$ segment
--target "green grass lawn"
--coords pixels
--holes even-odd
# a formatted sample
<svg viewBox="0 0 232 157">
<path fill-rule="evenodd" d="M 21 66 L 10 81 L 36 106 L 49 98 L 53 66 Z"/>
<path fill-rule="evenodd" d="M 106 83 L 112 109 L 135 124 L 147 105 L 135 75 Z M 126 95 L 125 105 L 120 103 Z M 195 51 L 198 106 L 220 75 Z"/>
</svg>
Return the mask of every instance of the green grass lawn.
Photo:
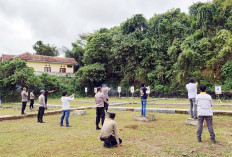
<svg viewBox="0 0 232 157">
<path fill-rule="evenodd" d="M 188 115 L 171 114 L 154 114 L 157 120 L 152 122 L 145 122 L 135 121 L 135 116 L 139 113 L 126 111 L 116 112 L 116 120 L 118 124 L 119 135 L 123 142 L 120 148 L 115 148 L 107 149 L 103 147 L 103 143 L 99 139 L 100 131 L 95 131 L 95 110 L 89 109 L 86 116 L 70 116 L 70 120 L 71 128 L 61 127 L 59 125 L 60 115 L 53 115 L 44 117 L 45 124 L 37 123 L 36 117 L 17 120 L 5 121 L 0 122 L 0 157 L 9 156 L 84 156 L 181 156 L 185 155 L 190 156 L 232 156 L 232 124 L 231 117 L 223 116 L 214 116 L 214 127 L 216 136 L 217 144 L 212 145 L 209 138 L 209 134 L 205 126 L 202 137 L 203 142 L 199 144 L 196 140 L 196 126 L 190 126 L 185 124 L 185 121 Z"/>
</svg>

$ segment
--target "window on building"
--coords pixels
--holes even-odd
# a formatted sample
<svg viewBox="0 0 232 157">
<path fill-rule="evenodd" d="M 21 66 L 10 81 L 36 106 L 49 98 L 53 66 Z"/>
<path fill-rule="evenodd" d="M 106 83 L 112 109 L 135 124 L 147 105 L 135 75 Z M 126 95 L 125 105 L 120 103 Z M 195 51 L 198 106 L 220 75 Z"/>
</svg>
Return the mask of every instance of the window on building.
<svg viewBox="0 0 232 157">
<path fill-rule="evenodd" d="M 51 67 L 44 67 L 44 72 L 48 72 L 47 73 L 49 72 L 50 74 L 51 70 Z"/>
<path fill-rule="evenodd" d="M 60 73 L 66 73 L 66 68 L 60 68 Z"/>
<path fill-rule="evenodd" d="M 72 65 L 67 65 L 68 68 L 72 68 Z"/>
</svg>

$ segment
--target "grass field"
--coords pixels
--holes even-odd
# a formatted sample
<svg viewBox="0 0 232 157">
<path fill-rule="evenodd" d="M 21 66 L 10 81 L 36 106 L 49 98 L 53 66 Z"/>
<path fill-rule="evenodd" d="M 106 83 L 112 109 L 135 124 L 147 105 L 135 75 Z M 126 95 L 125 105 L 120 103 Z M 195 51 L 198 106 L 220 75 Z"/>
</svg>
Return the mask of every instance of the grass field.
<svg viewBox="0 0 232 157">
<path fill-rule="evenodd" d="M 0 157 L 11 156 L 86 156 L 232 156 L 232 122 L 231 117 L 223 116 L 214 116 L 214 126 L 217 143 L 214 145 L 211 144 L 207 130 L 208 129 L 204 127 L 202 138 L 203 142 L 199 144 L 196 140 L 196 131 L 197 127 L 186 125 L 185 121 L 188 115 L 169 114 L 154 114 L 157 120 L 152 122 L 143 122 L 135 121 L 134 119 L 137 113 L 128 111 L 116 112 L 116 120 L 118 124 L 119 135 L 123 142 L 120 148 L 115 148 L 107 149 L 102 146 L 102 143 L 99 139 L 100 131 L 95 131 L 95 110 L 89 109 L 87 111 L 87 115 L 79 117 L 70 115 L 70 120 L 71 128 L 61 127 L 59 125 L 60 115 L 45 116 L 44 119 L 47 122 L 44 124 L 36 123 L 36 117 L 24 119 L 7 121 L 0 122 Z"/>
</svg>

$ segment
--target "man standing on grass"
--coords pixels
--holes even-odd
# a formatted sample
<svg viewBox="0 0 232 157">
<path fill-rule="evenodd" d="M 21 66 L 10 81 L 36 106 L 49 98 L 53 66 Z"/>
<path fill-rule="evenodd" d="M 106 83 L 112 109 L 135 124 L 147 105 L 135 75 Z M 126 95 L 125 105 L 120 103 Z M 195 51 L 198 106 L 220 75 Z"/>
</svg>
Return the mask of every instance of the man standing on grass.
<svg viewBox="0 0 232 157">
<path fill-rule="evenodd" d="M 47 108 L 47 98 L 49 93 L 53 93 L 54 91 L 55 90 L 49 91 L 47 90 L 49 89 L 45 89 L 45 95 L 44 93 L 45 99 L 45 103 Z"/>
<path fill-rule="evenodd" d="M 112 88 L 109 88 L 106 86 L 102 88 L 102 91 L 107 101 L 109 102 L 109 98 L 108 93 L 111 89 Z M 104 102 L 104 106 L 106 113 L 108 110 L 108 104 Z"/>
<path fill-rule="evenodd" d="M 46 108 L 45 99 L 45 95 L 44 97 L 45 91 L 43 90 L 40 91 L 41 95 L 39 97 L 39 103 L 38 118 L 38 122 L 41 123 L 45 123 L 43 120 L 43 118 L 44 112 Z"/>
<path fill-rule="evenodd" d="M 33 107 L 34 103 L 35 95 L 34 96 L 34 91 L 33 89 L 30 93 L 30 108 L 35 108 Z"/>
<path fill-rule="evenodd" d="M 97 89 L 97 93 L 95 94 L 96 110 L 96 130 L 100 130 L 101 128 L 99 127 L 100 119 L 101 117 L 101 122 L 102 126 L 103 126 L 105 118 L 104 103 L 104 102 L 107 103 L 108 106 L 109 104 L 104 95 L 102 92 L 102 91 L 101 87 L 98 87 Z"/>
<path fill-rule="evenodd" d="M 28 99 L 28 93 L 26 87 L 24 87 L 22 93 L 21 91 L 22 101 L 22 107 L 21 114 L 23 115 L 27 114 L 23 111 L 25 111 Z"/>
<path fill-rule="evenodd" d="M 215 143 L 215 136 L 212 123 L 212 118 L 213 114 L 212 107 L 212 99 L 210 95 L 208 94 L 206 94 L 206 86 L 202 85 L 200 85 L 200 87 L 201 93 L 196 96 L 196 102 L 198 110 L 198 118 L 199 124 L 198 122 L 197 138 L 198 142 L 201 142 L 201 137 L 203 129 L 203 125 L 204 119 L 206 120 L 209 133 L 210 133 L 211 141 L 214 145 Z"/>
<path fill-rule="evenodd" d="M 122 141 L 118 136 L 117 127 L 117 123 L 114 121 L 115 117 L 115 113 L 109 113 L 109 119 L 106 119 L 104 123 L 103 127 L 101 131 L 100 140 L 103 141 L 104 141 L 104 146 L 108 148 L 109 148 L 116 145 L 119 147 L 122 142 Z"/>
<path fill-rule="evenodd" d="M 67 97 L 67 93 L 68 95 L 67 91 L 64 91 L 62 94 L 61 100 L 62 102 L 62 114 L 60 122 L 60 126 L 63 126 L 63 121 L 65 116 L 66 127 L 72 127 L 69 125 L 69 121 L 70 109 L 69 101 L 73 101 L 74 99 L 75 94 L 74 93 L 69 97 Z"/>
<path fill-rule="evenodd" d="M 151 86 L 146 87 L 144 82 L 143 84 L 142 82 L 140 90 L 141 98 L 141 115 L 145 117 L 146 115 L 146 109 L 147 99 L 147 95 L 146 91 L 151 88 L 149 87 Z"/>
<path fill-rule="evenodd" d="M 197 108 L 195 100 L 197 93 L 197 89 L 198 83 L 196 83 L 198 82 L 194 83 L 194 79 L 192 77 L 189 81 L 189 84 L 186 85 L 186 87 L 188 91 L 188 98 L 190 102 L 190 112 L 191 118 L 197 119 Z M 194 111 L 193 113 L 193 109 L 194 107 Z"/>
</svg>

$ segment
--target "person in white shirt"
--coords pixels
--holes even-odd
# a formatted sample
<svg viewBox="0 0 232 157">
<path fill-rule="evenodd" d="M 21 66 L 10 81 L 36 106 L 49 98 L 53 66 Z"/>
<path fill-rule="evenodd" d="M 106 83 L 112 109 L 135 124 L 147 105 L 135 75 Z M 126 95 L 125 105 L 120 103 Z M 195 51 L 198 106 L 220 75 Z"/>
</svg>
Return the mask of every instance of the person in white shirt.
<svg viewBox="0 0 232 157">
<path fill-rule="evenodd" d="M 69 122 L 70 108 L 69 101 L 73 101 L 74 99 L 75 94 L 74 93 L 69 97 L 67 97 L 67 93 L 68 95 L 67 91 L 64 91 L 62 94 L 61 100 L 62 102 L 62 114 L 60 122 L 60 126 L 63 126 L 63 121 L 65 117 L 66 127 L 71 127 L 69 124 Z"/>
<path fill-rule="evenodd" d="M 196 105 L 195 100 L 197 93 L 197 89 L 198 83 L 196 83 L 198 82 L 194 83 L 194 79 L 192 77 L 189 81 L 189 84 L 186 85 L 186 87 L 188 91 L 188 98 L 190 102 L 190 112 L 191 118 L 197 119 L 197 109 Z M 194 107 L 194 111 L 193 113 L 193 109 Z"/>
<path fill-rule="evenodd" d="M 201 93 L 196 96 L 196 102 L 198 110 L 198 123 L 197 138 L 198 142 L 201 142 L 201 137 L 203 129 L 203 125 L 204 119 L 206 120 L 209 133 L 210 133 L 211 141 L 213 144 L 217 141 L 215 141 L 215 136 L 212 123 L 212 118 L 213 114 L 212 107 L 212 99 L 210 95 L 205 93 L 206 89 L 206 86 L 202 85 L 200 85 L 200 87 Z"/>
</svg>

